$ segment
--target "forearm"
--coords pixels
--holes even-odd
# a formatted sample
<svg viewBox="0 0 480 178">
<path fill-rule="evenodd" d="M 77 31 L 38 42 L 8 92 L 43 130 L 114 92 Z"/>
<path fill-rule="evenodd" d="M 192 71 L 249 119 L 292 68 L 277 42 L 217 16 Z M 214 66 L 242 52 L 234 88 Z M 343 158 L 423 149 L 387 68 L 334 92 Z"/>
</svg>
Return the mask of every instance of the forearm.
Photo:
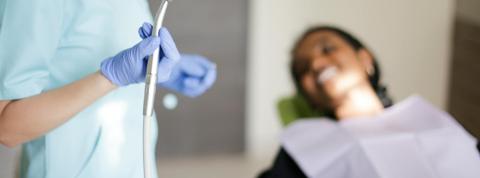
<svg viewBox="0 0 480 178">
<path fill-rule="evenodd" d="M 3 109 L 0 116 L 0 138 L 4 144 L 11 147 L 31 140 L 43 135 L 64 123 L 98 99 L 116 88 L 116 86 L 103 76 L 99 71 L 80 80 L 60 88 L 56 89 L 31 97 L 9 102 Z"/>
</svg>

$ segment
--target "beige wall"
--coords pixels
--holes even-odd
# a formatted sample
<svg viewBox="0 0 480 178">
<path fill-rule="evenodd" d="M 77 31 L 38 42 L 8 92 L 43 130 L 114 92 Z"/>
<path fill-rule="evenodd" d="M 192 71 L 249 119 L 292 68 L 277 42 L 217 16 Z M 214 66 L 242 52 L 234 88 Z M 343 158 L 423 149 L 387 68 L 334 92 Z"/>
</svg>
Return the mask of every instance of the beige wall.
<svg viewBox="0 0 480 178">
<path fill-rule="evenodd" d="M 346 0 L 327 1 L 323 0 L 250 0 L 250 31 L 249 45 L 248 98 L 247 140 L 249 152 L 255 155 L 271 155 L 277 148 L 278 134 L 280 130 L 275 104 L 280 97 L 291 94 L 293 90 L 288 71 L 288 58 L 290 49 L 293 42 L 308 26 L 319 24 L 331 24 L 343 27 L 352 32 L 368 45 L 376 54 L 380 61 L 384 74 L 384 80 L 388 85 L 392 95 L 397 102 L 414 93 L 420 94 L 438 106 L 444 108 L 446 103 L 448 67 L 450 54 L 450 42 L 451 26 L 454 14 L 454 0 L 448 0 L 360 0 L 356 1 Z"/>
</svg>

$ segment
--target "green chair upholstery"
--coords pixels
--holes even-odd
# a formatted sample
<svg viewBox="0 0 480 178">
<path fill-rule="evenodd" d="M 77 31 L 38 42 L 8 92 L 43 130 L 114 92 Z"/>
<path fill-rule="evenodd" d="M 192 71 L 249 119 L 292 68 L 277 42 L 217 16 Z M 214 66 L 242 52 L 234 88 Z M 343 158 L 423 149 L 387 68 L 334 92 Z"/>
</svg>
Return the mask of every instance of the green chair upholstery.
<svg viewBox="0 0 480 178">
<path fill-rule="evenodd" d="M 305 119 L 319 117 L 323 116 L 324 115 L 320 112 L 316 111 L 311 108 L 303 96 L 302 96 L 298 94 L 289 97 L 285 97 L 279 100 L 277 104 L 277 109 L 283 126 L 286 126 L 294 121 L 298 119 Z"/>
</svg>

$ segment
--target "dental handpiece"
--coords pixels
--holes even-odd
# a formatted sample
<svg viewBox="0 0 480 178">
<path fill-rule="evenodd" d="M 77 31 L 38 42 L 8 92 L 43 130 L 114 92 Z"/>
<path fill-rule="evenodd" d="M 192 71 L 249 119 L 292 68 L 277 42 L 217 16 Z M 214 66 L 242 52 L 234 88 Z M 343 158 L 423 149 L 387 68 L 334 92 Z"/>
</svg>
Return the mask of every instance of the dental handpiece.
<svg viewBox="0 0 480 178">
<path fill-rule="evenodd" d="M 159 57 L 159 51 L 162 49 L 157 48 L 154 52 L 148 59 L 145 83 L 144 103 L 143 116 L 144 114 L 143 127 L 143 156 L 144 178 L 151 178 L 151 158 L 150 149 L 152 148 L 150 143 L 151 140 L 150 135 L 151 133 L 150 126 L 154 108 L 155 95 L 156 91 L 157 77 Z M 159 8 L 156 14 L 151 36 L 158 37 L 158 33 L 163 24 L 164 19 L 168 5 L 173 0 L 162 0 Z"/>
</svg>

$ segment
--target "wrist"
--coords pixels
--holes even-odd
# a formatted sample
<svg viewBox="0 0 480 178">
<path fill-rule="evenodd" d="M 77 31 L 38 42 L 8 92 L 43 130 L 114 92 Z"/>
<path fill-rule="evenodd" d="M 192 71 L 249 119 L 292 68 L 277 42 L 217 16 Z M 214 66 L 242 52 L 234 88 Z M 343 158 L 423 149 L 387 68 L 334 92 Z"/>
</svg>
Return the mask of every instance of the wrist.
<svg viewBox="0 0 480 178">
<path fill-rule="evenodd" d="M 95 79 L 96 77 L 100 85 L 105 87 L 105 88 L 109 90 L 113 90 L 119 87 L 119 86 L 114 83 L 105 76 L 102 72 L 102 70 L 101 72 L 100 70 L 95 73 L 94 72 Z"/>
</svg>

